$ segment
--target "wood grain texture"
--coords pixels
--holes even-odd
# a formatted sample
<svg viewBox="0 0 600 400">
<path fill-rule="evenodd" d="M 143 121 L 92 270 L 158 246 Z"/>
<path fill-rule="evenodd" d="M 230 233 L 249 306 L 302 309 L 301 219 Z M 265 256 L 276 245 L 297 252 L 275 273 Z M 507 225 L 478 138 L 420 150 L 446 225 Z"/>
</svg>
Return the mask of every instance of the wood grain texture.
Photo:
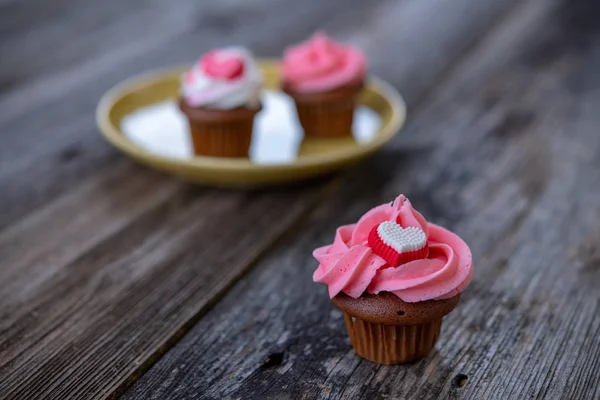
<svg viewBox="0 0 600 400">
<path fill-rule="evenodd" d="M 182 1 L 124 2 L 111 0 L 98 4 L 80 0 L 64 0 L 50 4 L 34 1 L 1 3 L 0 128 L 0 253 L 2 264 L 0 271 L 0 398 L 100 398 L 120 393 L 170 347 L 251 267 L 255 259 L 297 221 L 328 189 L 327 181 L 278 190 L 250 192 L 232 192 L 193 188 L 132 164 L 103 142 L 93 127 L 93 109 L 102 92 L 122 78 L 149 68 L 187 61 L 206 48 L 234 42 L 251 46 L 259 55 L 277 55 L 287 43 L 299 41 L 321 26 L 334 35 L 362 41 L 359 30 L 348 31 L 350 21 L 369 20 L 361 29 L 370 33 L 377 20 L 371 13 L 394 12 L 399 16 L 410 3 L 346 1 L 316 2 L 223 1 L 217 3 Z M 458 16 L 444 26 L 444 45 L 432 52 L 434 60 L 418 71 L 401 70 L 401 74 L 386 77 L 395 83 L 412 87 L 407 97 L 411 104 L 424 92 L 435 85 L 435 78 L 473 42 L 473 37 L 508 8 L 509 2 L 486 1 L 478 10 L 479 19 L 460 24 Z M 441 1 L 423 2 L 423 13 L 444 9 Z M 388 25 L 376 28 L 392 34 L 394 26 Z M 416 74 L 430 78 L 414 84 Z M 423 28 L 414 23 L 416 34 Z M 466 8 L 466 0 L 456 4 Z"/>
<path fill-rule="evenodd" d="M 209 306 L 213 300 L 245 271 L 264 248 L 271 244 L 304 210 L 311 198 L 309 188 L 269 194 L 266 198 L 260 193 L 242 195 L 225 192 L 213 192 L 200 195 L 188 190 L 169 195 L 168 185 L 158 194 L 154 186 L 148 185 L 133 198 L 111 196 L 109 211 L 101 210 L 106 215 L 105 224 L 85 222 L 87 216 L 96 217 L 93 210 L 72 222 L 59 219 L 66 214 L 62 207 L 46 218 L 36 216 L 35 230 L 58 225 L 74 236 L 63 236 L 71 246 L 50 243 L 38 253 L 22 255 L 19 260 L 26 259 L 29 275 L 12 271 L 4 282 L 7 295 L 1 327 L 3 394 L 10 398 L 61 398 L 89 394 L 106 396 L 151 358 L 155 357 Z M 136 213 L 128 207 L 136 202 Z M 115 210 L 123 210 L 121 219 Z M 292 201 L 299 196 L 303 201 Z M 266 206 L 271 212 L 263 213 Z"/>
<path fill-rule="evenodd" d="M 2 54 L 13 54 L 2 66 L 2 82 L 9 82 L 1 93 L 0 142 L 0 238 L 2 307 L 0 321 L 0 398 L 101 398 L 117 393 L 166 350 L 251 266 L 254 260 L 300 217 L 327 188 L 327 181 L 278 190 L 243 192 L 196 189 L 137 166 L 103 143 L 93 125 L 93 110 L 101 93 L 122 78 L 146 69 L 190 59 L 206 48 L 232 41 L 244 44 L 263 43 L 262 51 L 280 52 L 287 37 L 270 37 L 285 25 L 297 41 L 338 13 L 336 2 L 296 12 L 297 21 L 282 11 L 295 11 L 295 1 L 273 7 L 267 2 L 253 2 L 254 11 L 270 19 L 258 29 L 229 20 L 244 11 L 249 2 L 219 2 L 218 6 L 195 2 L 157 2 L 146 10 L 141 3 L 67 1 L 45 7 L 38 1 L 39 12 L 31 13 L 32 2 L 8 4 L 12 22 L 2 34 Z M 353 6 L 341 14 L 363 11 L 359 2 L 344 3 Z M 34 50 L 41 43 L 48 48 L 47 57 Z M 62 43 L 65 36 L 77 36 L 79 40 Z M 126 31 L 132 40 L 122 40 Z M 217 25 L 207 23 L 222 18 Z"/>
<path fill-rule="evenodd" d="M 299 228 L 270 253 L 166 355 L 125 394 L 125 398 L 173 399 L 194 398 L 256 399 L 357 398 L 448 398 L 497 399 L 550 398 L 591 399 L 600 398 L 600 294 L 599 244 L 600 240 L 600 147 L 597 106 L 600 101 L 600 32 L 594 18 L 599 7 L 591 0 L 523 2 L 502 25 L 495 28 L 430 97 L 399 140 L 349 174 L 339 191 L 321 203 Z M 379 366 L 357 358 L 347 339 L 342 313 L 332 307 L 323 286 L 312 283 L 311 276 L 317 264 L 311 256 L 312 249 L 331 241 L 336 226 L 354 221 L 371 206 L 391 200 L 399 192 L 404 192 L 428 219 L 457 231 L 471 246 L 477 264 L 475 278 L 457 309 L 446 318 L 438 348 L 427 359 L 407 366 Z"/>
</svg>

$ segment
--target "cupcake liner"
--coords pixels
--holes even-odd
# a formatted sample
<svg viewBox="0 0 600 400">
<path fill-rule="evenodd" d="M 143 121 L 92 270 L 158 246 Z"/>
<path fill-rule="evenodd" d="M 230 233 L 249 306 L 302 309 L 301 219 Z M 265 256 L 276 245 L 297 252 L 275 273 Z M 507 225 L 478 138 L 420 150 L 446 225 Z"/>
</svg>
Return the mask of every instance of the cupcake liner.
<svg viewBox="0 0 600 400">
<path fill-rule="evenodd" d="M 339 293 L 332 300 L 335 305 L 344 312 L 347 329 L 351 342 L 358 355 L 373 362 L 384 364 L 397 364 L 411 362 L 426 357 L 435 345 L 440 334 L 443 317 L 452 311 L 460 300 L 460 293 L 448 299 L 438 300 L 428 300 L 412 303 L 405 302 L 394 294 L 389 292 L 381 292 L 377 294 L 364 294 L 358 298 L 353 298 L 343 293 Z"/>
<path fill-rule="evenodd" d="M 295 103 L 298 117 L 300 123 L 303 128 L 306 137 L 316 137 L 327 138 L 347 136 L 352 135 L 352 125 L 354 113 L 357 104 L 358 96 L 363 86 L 363 81 L 359 82 L 352 82 L 347 85 L 327 92 L 315 93 L 300 93 L 290 88 L 284 83 L 283 87 L 283 91 L 292 97 Z"/>
<path fill-rule="evenodd" d="M 426 323 L 413 325 L 392 325 L 372 323 L 349 314 L 345 312 L 344 315 L 351 342 L 357 354 L 370 361 L 381 364 L 398 364 L 411 362 L 426 357 L 434 347 L 440 335 L 442 322 L 442 318 L 436 319 Z"/>
<path fill-rule="evenodd" d="M 251 141 L 254 116 L 245 119 L 228 122 L 208 123 L 204 123 L 190 120 L 189 123 L 194 152 L 197 155 L 221 157 L 247 157 L 249 150 Z"/>
<path fill-rule="evenodd" d="M 347 136 L 352 134 L 352 125 L 355 106 L 356 108 L 356 96 L 352 96 L 351 98 L 334 101 L 326 101 L 310 103 L 308 102 L 295 101 L 299 121 L 307 137 L 334 137 Z"/>
<path fill-rule="evenodd" d="M 188 118 L 194 153 L 200 156 L 228 157 L 235 158 L 248 157 L 252 134 L 254 117 L 262 107 L 251 109 L 244 107 L 223 110 L 189 106 L 182 97 L 179 101 L 179 108 Z"/>
</svg>

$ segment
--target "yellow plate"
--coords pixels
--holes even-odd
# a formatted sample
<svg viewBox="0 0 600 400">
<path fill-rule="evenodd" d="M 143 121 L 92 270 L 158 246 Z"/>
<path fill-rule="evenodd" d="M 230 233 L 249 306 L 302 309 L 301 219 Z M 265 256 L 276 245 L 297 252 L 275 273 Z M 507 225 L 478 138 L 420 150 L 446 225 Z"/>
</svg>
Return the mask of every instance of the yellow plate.
<svg viewBox="0 0 600 400">
<path fill-rule="evenodd" d="M 383 80 L 373 77 L 369 79 L 360 96 L 360 103 L 374 110 L 382 119 L 378 132 L 370 142 L 360 144 L 351 139 L 308 139 L 303 142 L 296 160 L 287 164 L 256 164 L 247 159 L 207 157 L 194 157 L 189 159 L 169 158 L 149 152 L 130 141 L 120 129 L 123 118 L 141 108 L 176 98 L 179 90 L 180 74 L 190 67 L 180 67 L 148 74 L 130 79 L 118 85 L 103 96 L 97 108 L 96 117 L 99 128 L 108 141 L 131 157 L 148 166 L 180 177 L 191 182 L 232 187 L 248 187 L 290 182 L 320 175 L 351 164 L 370 155 L 387 142 L 398 132 L 404 122 L 406 113 L 404 101 L 398 92 Z M 279 61 L 262 59 L 259 63 L 264 74 L 266 88 L 278 89 L 280 84 L 280 74 Z"/>
</svg>

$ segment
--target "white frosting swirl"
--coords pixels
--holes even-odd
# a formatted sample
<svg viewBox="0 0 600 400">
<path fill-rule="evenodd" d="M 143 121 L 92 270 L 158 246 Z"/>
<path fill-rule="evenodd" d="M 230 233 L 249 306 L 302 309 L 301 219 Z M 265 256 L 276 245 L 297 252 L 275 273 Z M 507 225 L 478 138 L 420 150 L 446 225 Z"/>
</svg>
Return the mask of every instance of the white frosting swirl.
<svg viewBox="0 0 600 400">
<path fill-rule="evenodd" d="M 182 95 L 189 106 L 219 109 L 231 109 L 243 106 L 250 108 L 260 108 L 260 94 L 263 83 L 263 77 L 250 51 L 241 47 L 230 47 L 211 51 L 211 69 L 229 69 L 228 60 L 234 59 L 243 63 L 243 70 L 240 76 L 229 78 L 218 76 L 211 76 L 207 71 L 206 65 L 209 61 L 204 57 L 182 76 Z"/>
</svg>

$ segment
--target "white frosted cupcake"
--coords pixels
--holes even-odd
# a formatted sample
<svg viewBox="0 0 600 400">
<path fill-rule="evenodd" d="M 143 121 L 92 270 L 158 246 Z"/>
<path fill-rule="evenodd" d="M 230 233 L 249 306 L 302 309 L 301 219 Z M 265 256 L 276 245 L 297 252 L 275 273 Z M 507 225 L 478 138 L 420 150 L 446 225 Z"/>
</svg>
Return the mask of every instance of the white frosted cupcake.
<svg viewBox="0 0 600 400">
<path fill-rule="evenodd" d="M 181 110 L 188 118 L 195 155 L 226 157 L 247 157 L 251 140 L 254 116 L 261 108 L 260 95 L 263 83 L 263 79 L 257 64 L 249 51 L 240 47 L 229 47 L 208 52 L 188 71 L 182 76 L 182 86 L 179 104 Z"/>
</svg>

